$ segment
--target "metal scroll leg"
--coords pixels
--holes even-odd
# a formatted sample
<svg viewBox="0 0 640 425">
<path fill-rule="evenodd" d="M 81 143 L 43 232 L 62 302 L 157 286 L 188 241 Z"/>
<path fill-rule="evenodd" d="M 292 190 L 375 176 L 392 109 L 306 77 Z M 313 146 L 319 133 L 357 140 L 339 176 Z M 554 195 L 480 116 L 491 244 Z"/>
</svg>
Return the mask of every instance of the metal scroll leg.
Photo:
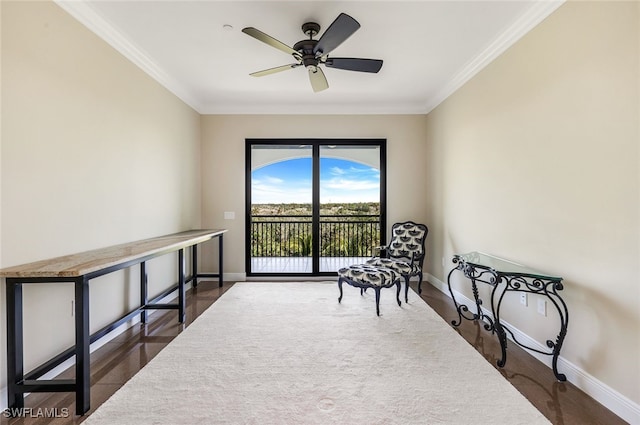
<svg viewBox="0 0 640 425">
<path fill-rule="evenodd" d="M 482 300 L 479 297 L 478 287 L 477 286 L 476 279 L 472 278 L 471 277 L 472 287 L 472 291 L 474 296 L 474 300 L 476 305 L 476 312 L 478 312 L 474 314 L 474 320 L 481 319 L 482 319 L 483 315 L 484 315 L 481 309 Z"/>
<path fill-rule="evenodd" d="M 17 412 L 16 417 L 24 407 L 24 394 L 18 390 L 17 384 L 23 380 L 24 369 L 23 368 L 23 315 L 22 284 L 12 279 L 6 278 L 7 328 L 7 351 L 8 405 L 10 413 L 13 411 Z"/>
<path fill-rule="evenodd" d="M 567 332 L 569 316 L 568 315 L 568 310 L 566 305 L 562 299 L 556 293 L 557 300 L 550 296 L 548 296 L 552 303 L 556 308 L 560 317 L 560 330 L 555 343 L 549 340 L 547 342 L 547 346 L 553 349 L 552 366 L 554 374 L 559 381 L 566 381 L 566 375 L 558 372 L 557 364 L 559 355 Z M 556 289 L 562 289 L 561 284 L 556 284 Z"/>
<path fill-rule="evenodd" d="M 82 277 L 75 280 L 75 351 L 76 361 L 75 370 L 76 400 L 76 415 L 84 415 L 90 408 L 90 353 L 89 346 L 90 342 L 89 329 L 89 287 L 87 278 Z"/>
<path fill-rule="evenodd" d="M 507 356 L 507 350 L 506 352 L 507 344 L 507 340 L 506 333 L 504 329 L 498 319 L 496 318 L 494 325 L 494 330 L 495 328 L 500 344 L 502 357 L 497 362 L 497 367 L 502 367 L 506 364 Z"/>
<path fill-rule="evenodd" d="M 447 277 L 447 283 L 449 291 L 455 307 L 456 311 L 458 315 L 458 319 L 456 320 L 451 321 L 451 324 L 456 327 L 460 325 L 462 321 L 462 319 L 461 308 L 464 306 L 460 306 L 457 302 L 451 287 L 451 276 L 456 269 L 457 271 L 457 268 L 453 268 L 449 273 Z"/>
<path fill-rule="evenodd" d="M 184 249 L 180 249 L 178 252 L 178 319 L 179 323 L 184 323 L 186 314 L 185 313 L 185 262 Z"/>
<path fill-rule="evenodd" d="M 479 310 L 477 311 L 481 318 L 484 317 L 490 320 L 491 325 L 484 325 L 486 330 L 492 329 L 496 332 L 501 348 L 501 358 L 497 362 L 497 367 L 504 367 L 507 360 L 507 339 L 506 332 L 500 321 L 500 312 L 502 301 L 508 287 L 506 284 L 502 290 L 498 292 L 500 280 L 498 277 L 491 293 L 491 305 L 493 317 L 493 322 Z M 497 301 L 496 305 L 496 293 L 498 293 Z M 474 288 L 474 294 L 476 293 L 475 286 Z"/>
</svg>

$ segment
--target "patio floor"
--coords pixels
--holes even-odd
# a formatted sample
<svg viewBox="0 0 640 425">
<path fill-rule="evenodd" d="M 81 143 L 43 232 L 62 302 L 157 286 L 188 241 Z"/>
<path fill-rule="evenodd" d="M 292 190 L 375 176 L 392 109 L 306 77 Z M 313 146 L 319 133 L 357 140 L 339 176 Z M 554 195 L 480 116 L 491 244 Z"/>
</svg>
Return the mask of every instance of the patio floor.
<svg viewBox="0 0 640 425">
<path fill-rule="evenodd" d="M 256 273 L 312 273 L 312 257 L 253 257 L 251 263 L 251 272 Z M 340 268 L 353 264 L 358 264 L 363 263 L 371 257 L 320 257 L 320 272 L 335 272 Z"/>
</svg>

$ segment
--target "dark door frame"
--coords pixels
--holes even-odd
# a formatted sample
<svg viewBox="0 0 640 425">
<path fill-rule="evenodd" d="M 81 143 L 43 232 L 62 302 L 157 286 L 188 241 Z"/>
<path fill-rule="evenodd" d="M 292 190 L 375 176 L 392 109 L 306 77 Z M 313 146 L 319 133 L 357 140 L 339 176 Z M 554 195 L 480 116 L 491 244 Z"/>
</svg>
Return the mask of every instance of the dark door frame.
<svg viewBox="0 0 640 425">
<path fill-rule="evenodd" d="M 303 276 L 335 276 L 335 272 L 320 272 L 319 262 L 320 258 L 320 234 L 319 221 L 320 199 L 320 146 L 378 146 L 380 150 L 380 237 L 381 246 L 385 244 L 386 238 L 386 139 L 300 138 L 283 138 L 275 139 L 251 138 L 245 140 L 245 271 L 247 276 L 268 276 L 277 277 L 288 276 L 292 277 Z M 251 180 L 251 148 L 256 145 L 312 145 L 312 213 L 313 265 L 311 273 L 256 273 L 251 271 Z"/>
</svg>

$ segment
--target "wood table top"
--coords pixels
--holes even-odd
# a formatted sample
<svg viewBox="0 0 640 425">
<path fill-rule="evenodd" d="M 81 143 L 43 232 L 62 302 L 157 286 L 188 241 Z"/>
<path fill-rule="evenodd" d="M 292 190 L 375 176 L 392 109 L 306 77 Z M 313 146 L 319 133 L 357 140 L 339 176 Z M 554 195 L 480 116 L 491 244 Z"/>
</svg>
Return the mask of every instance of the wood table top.
<svg viewBox="0 0 640 425">
<path fill-rule="evenodd" d="M 228 229 L 201 229 L 181 232 L 153 238 L 111 246 L 35 262 L 0 269 L 0 277 L 20 278 L 27 277 L 78 277 L 114 266 L 165 252 L 174 251 L 203 242 L 223 234 Z"/>
</svg>

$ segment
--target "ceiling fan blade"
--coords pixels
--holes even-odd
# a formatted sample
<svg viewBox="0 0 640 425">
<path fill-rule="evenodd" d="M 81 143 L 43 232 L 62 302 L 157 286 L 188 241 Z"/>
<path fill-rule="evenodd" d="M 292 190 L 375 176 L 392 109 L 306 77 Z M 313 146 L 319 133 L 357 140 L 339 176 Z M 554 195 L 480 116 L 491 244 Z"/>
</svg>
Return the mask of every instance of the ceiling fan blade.
<svg viewBox="0 0 640 425">
<path fill-rule="evenodd" d="M 243 28 L 242 32 L 262 42 L 278 49 L 288 54 L 294 55 L 295 56 L 300 54 L 292 48 L 272 37 L 255 28 L 251 27 Z"/>
<path fill-rule="evenodd" d="M 355 32 L 360 28 L 360 24 L 353 18 L 345 13 L 341 13 L 327 29 L 318 41 L 313 51 L 316 56 L 319 51 L 323 56 L 329 53 L 341 44 Z"/>
<path fill-rule="evenodd" d="M 290 64 L 272 68 L 252 73 L 250 75 L 255 77 L 259 77 L 268 75 L 284 71 L 290 69 L 296 68 L 297 67 L 302 65 L 298 63 L 293 63 L 295 64 Z"/>
<path fill-rule="evenodd" d="M 325 76 L 321 68 L 317 67 L 310 67 L 308 70 L 310 82 L 314 92 L 318 92 L 327 89 L 329 86 Z"/>
<path fill-rule="evenodd" d="M 329 67 L 347 70 L 363 72 L 376 73 L 380 70 L 383 64 L 382 60 L 373 59 L 351 58 L 328 58 L 324 64 Z"/>
</svg>

